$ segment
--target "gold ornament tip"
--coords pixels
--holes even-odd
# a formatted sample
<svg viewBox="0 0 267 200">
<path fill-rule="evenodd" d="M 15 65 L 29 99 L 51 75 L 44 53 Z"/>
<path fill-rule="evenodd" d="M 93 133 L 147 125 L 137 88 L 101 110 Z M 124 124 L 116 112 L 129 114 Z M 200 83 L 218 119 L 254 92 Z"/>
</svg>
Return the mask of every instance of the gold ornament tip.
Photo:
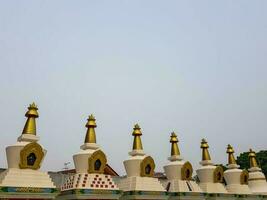
<svg viewBox="0 0 267 200">
<path fill-rule="evenodd" d="M 85 126 L 88 127 L 97 127 L 95 120 L 96 122 L 96 120 L 94 116 L 93 115 L 92 113 L 91 116 L 90 114 L 87 120 L 87 122 Z"/>
<path fill-rule="evenodd" d="M 33 102 L 33 103 L 29 105 L 28 109 L 34 109 L 38 110 L 38 109 L 37 105 Z"/>
<path fill-rule="evenodd" d="M 201 142 L 201 148 L 209 148 L 209 146 L 206 140 L 206 139 L 203 138 Z"/>
<path fill-rule="evenodd" d="M 251 149 L 249 149 L 249 157 L 256 157 L 256 155 L 255 151 L 254 151 Z"/>
<path fill-rule="evenodd" d="M 95 120 L 95 118 L 93 114 L 89 115 L 88 121 L 89 120 Z"/>
<path fill-rule="evenodd" d="M 134 129 L 141 129 L 139 125 L 140 124 L 135 124 L 134 127 Z"/>
<path fill-rule="evenodd" d="M 177 143 L 178 141 L 177 136 L 174 131 L 173 133 L 172 131 L 170 138 L 170 143 Z"/>
<path fill-rule="evenodd" d="M 174 132 L 172 132 L 171 135 L 173 137 L 177 137 L 176 133 Z"/>
<path fill-rule="evenodd" d="M 140 126 L 137 124 L 134 125 L 134 126 L 132 135 L 135 136 L 139 136 L 137 135 L 141 136 L 142 134 Z"/>
<path fill-rule="evenodd" d="M 29 118 L 30 117 L 38 118 L 39 116 L 38 111 L 37 113 L 38 108 L 36 104 L 33 102 L 33 103 L 29 105 L 28 110 L 25 114 L 25 116 Z"/>
<path fill-rule="evenodd" d="M 227 153 L 234 153 L 234 151 L 233 147 L 229 144 L 228 143 L 227 149 Z"/>
</svg>

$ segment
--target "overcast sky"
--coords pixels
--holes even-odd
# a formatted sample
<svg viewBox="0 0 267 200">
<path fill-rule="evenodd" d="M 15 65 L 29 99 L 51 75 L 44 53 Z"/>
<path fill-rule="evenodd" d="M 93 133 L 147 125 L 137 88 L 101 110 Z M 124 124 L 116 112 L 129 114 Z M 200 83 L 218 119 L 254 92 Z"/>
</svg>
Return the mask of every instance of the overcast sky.
<svg viewBox="0 0 267 200">
<path fill-rule="evenodd" d="M 132 146 L 132 128 L 135 123 L 139 123 L 143 133 L 142 139 L 145 152 L 153 156 L 157 166 L 157 171 L 161 171 L 170 153 L 169 135 L 173 130 L 178 134 L 181 154 L 187 160 L 191 161 L 196 169 L 201 158 L 200 141 L 203 137 L 208 140 L 212 159 L 216 163 L 227 163 L 226 147 L 228 143 L 232 144 L 238 154 L 251 148 L 258 150 L 266 149 L 267 133 L 267 1 L 231 1 L 197 1 L 158 1 L 154 0 L 114 1 L 11 1 L 0 0 L 0 128 L 1 137 L 0 148 L 0 167 L 6 167 L 5 147 L 16 142 L 17 137 L 21 134 L 26 119 L 24 115 L 29 104 L 34 101 L 39 107 L 39 116 L 37 124 L 40 143 L 49 151 L 43 163 L 43 170 L 60 170 L 64 167 L 63 163 L 70 161 L 73 168 L 72 155 L 78 152 L 86 133 L 85 123 L 88 115 L 93 113 L 97 120 L 97 141 L 107 155 L 109 164 L 120 174 L 124 174 L 123 160 L 127 159 Z"/>
</svg>

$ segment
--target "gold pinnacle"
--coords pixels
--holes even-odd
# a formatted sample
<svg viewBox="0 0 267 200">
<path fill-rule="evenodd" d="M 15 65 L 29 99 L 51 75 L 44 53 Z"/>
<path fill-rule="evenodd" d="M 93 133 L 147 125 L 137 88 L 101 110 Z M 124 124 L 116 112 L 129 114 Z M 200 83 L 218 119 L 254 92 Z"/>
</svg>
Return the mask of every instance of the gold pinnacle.
<svg viewBox="0 0 267 200">
<path fill-rule="evenodd" d="M 95 129 L 97 126 L 95 122 L 96 121 L 95 117 L 91 114 L 87 120 L 87 122 L 85 126 L 87 127 L 87 130 L 85 139 L 84 143 L 96 143 L 96 138 Z"/>
<path fill-rule="evenodd" d="M 250 165 L 251 169 L 253 167 L 258 167 L 258 162 L 257 164 L 256 156 L 255 152 L 251 149 L 250 148 L 249 153 L 248 157 L 249 156 Z"/>
<path fill-rule="evenodd" d="M 203 138 L 201 142 L 202 154 L 202 161 L 211 160 L 211 158 L 208 150 L 209 146 L 206 140 L 204 139 Z"/>
<path fill-rule="evenodd" d="M 25 115 L 27 118 L 27 120 L 25 124 L 24 128 L 22 132 L 22 134 L 29 134 L 36 135 L 36 123 L 35 118 L 38 118 L 39 116 L 38 112 L 37 111 L 38 109 L 34 102 L 33 103 L 29 105 L 28 110 Z"/>
<path fill-rule="evenodd" d="M 229 144 L 228 144 L 226 153 L 228 153 L 228 165 L 233 164 L 237 164 L 234 156 L 234 151 L 233 147 Z"/>
<path fill-rule="evenodd" d="M 176 132 L 172 132 L 170 137 L 171 149 L 171 156 L 179 156 L 180 154 L 179 148 L 178 147 L 178 143 L 177 145 L 178 141 L 177 136 L 175 133 Z"/>
<path fill-rule="evenodd" d="M 132 135 L 134 136 L 133 146 L 133 150 L 143 150 L 141 138 L 142 133 L 141 130 L 140 126 L 138 124 L 134 124 L 136 125 L 134 126 Z"/>
</svg>

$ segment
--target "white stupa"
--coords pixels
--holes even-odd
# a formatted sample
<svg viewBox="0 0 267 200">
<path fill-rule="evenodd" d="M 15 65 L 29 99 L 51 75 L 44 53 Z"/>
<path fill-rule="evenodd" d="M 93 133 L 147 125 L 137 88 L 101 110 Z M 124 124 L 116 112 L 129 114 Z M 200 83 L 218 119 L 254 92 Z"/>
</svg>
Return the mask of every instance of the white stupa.
<svg viewBox="0 0 267 200">
<path fill-rule="evenodd" d="M 164 165 L 164 170 L 168 180 L 166 184 L 166 188 L 168 192 L 202 192 L 202 191 L 196 182 L 192 180 L 192 176 L 193 170 L 191 163 L 187 161 L 184 161 L 180 155 L 180 151 L 179 151 L 177 135 L 173 132 L 171 135 L 170 141 L 171 145 L 171 157 L 169 157 L 169 161 L 170 161 L 165 167 Z"/>
<path fill-rule="evenodd" d="M 224 176 L 226 183 L 226 188 L 229 193 L 234 194 L 250 194 L 252 193 L 248 186 L 248 179 L 249 175 L 247 171 L 239 169 L 239 165 L 237 165 L 234 155 L 234 150 L 231 145 L 228 145 L 227 149 L 228 157 L 228 166 L 227 164 L 228 169 L 224 172 Z"/>
<path fill-rule="evenodd" d="M 124 198 L 127 199 L 167 199 L 168 197 L 166 191 L 157 178 L 153 178 L 154 174 L 155 164 L 153 158 L 150 156 L 145 154 L 143 150 L 141 139 L 142 132 L 138 124 L 136 124 L 133 131 L 134 140 L 133 145 L 133 150 L 129 153 L 130 157 L 129 159 L 124 161 L 124 166 L 128 177 L 122 179 L 119 184 L 119 188 L 124 191 Z"/>
<path fill-rule="evenodd" d="M 267 184 L 265 176 L 262 172 L 260 166 L 259 168 L 258 163 L 256 159 L 256 155 L 255 152 L 250 149 L 249 156 L 250 163 L 249 176 L 248 183 L 249 187 L 252 192 L 252 193 L 257 194 L 266 195 L 267 193 Z"/>
<path fill-rule="evenodd" d="M 121 193 L 119 189 L 111 176 L 103 173 L 107 163 L 107 159 L 105 153 L 103 152 L 98 144 L 96 144 L 96 136 L 95 131 L 96 125 L 94 116 L 90 114 L 88 121 L 86 125 L 87 131 L 84 143 L 80 148 L 82 149 L 78 153 L 73 156 L 74 164 L 75 164 L 76 174 L 68 177 L 65 181 L 61 188 L 62 192 L 58 199 L 120 199 Z"/>
<path fill-rule="evenodd" d="M 32 199 L 36 198 L 43 199 L 53 199 L 58 193 L 55 186 L 47 172 L 43 172 L 39 170 L 43 161 L 47 151 L 38 143 L 39 138 L 36 134 L 36 123 L 35 119 L 39 117 L 38 110 L 37 106 L 33 102 L 28 108 L 28 110 L 25 115 L 27 118 L 24 128 L 20 137 L 19 136 L 16 143 L 7 147 L 6 148 L 6 152 L 8 167 L 5 171 L 0 174 L 0 188 L 6 188 L 4 193 L 0 192 L 0 199 L 5 198 L 10 199 L 14 198 L 27 199 Z"/>
<path fill-rule="evenodd" d="M 207 141 L 203 138 L 201 143 L 202 153 L 202 160 L 200 163 L 202 166 L 198 169 L 196 171 L 200 182 L 199 185 L 203 191 L 203 192 L 210 193 L 227 193 L 227 191 L 222 183 L 223 181 L 223 168 L 220 166 L 216 166 L 212 163 L 210 155 L 208 149 L 209 147 Z"/>
</svg>

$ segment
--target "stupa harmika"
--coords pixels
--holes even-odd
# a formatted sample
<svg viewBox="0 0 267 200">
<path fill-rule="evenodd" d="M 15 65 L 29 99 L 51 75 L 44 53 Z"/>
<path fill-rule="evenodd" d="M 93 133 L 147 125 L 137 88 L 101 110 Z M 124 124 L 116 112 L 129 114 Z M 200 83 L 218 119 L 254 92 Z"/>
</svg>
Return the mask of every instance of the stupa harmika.
<svg viewBox="0 0 267 200">
<path fill-rule="evenodd" d="M 205 139 L 201 140 L 202 158 L 199 169 L 196 170 L 197 178 L 192 178 L 193 170 L 191 163 L 183 159 L 180 153 L 177 135 L 173 132 L 170 137 L 171 149 L 171 156 L 168 158 L 169 162 L 163 167 L 167 179 L 159 179 L 154 175 L 155 165 L 153 158 L 144 152 L 141 137 L 142 133 L 139 124 L 135 125 L 132 134 L 134 138 L 132 150 L 129 154 L 129 158 L 123 162 L 126 172 L 126 176 L 122 177 L 115 177 L 110 175 L 106 170 L 112 170 L 107 164 L 107 158 L 105 154 L 97 143 L 95 129 L 97 126 L 94 116 L 90 115 L 86 124 L 87 131 L 84 142 L 80 147 L 80 151 L 73 156 L 75 167 L 70 173 L 62 172 L 64 175 L 64 180 L 60 182 L 52 175 L 39 170 L 46 154 L 46 150 L 38 143 L 39 139 L 36 129 L 36 120 L 39 116 L 37 107 L 34 103 L 29 106 L 26 114 L 27 120 L 21 135 L 18 138 L 16 143 L 7 147 L 6 152 L 8 168 L 0 173 L 0 199 L 11 200 L 25 200 L 34 199 L 38 200 L 59 199 L 123 199 L 144 199 L 142 200 L 151 199 L 210 200 L 217 199 L 228 200 L 243 199 L 256 200 L 267 199 L 267 184 L 266 179 L 257 162 L 256 156 L 255 152 L 250 149 L 249 155 L 250 167 L 247 171 L 239 168 L 235 159 L 233 146 L 228 145 L 226 151 L 228 158 L 227 171 L 220 166 L 213 164 L 209 151 L 209 145 Z"/>
</svg>

